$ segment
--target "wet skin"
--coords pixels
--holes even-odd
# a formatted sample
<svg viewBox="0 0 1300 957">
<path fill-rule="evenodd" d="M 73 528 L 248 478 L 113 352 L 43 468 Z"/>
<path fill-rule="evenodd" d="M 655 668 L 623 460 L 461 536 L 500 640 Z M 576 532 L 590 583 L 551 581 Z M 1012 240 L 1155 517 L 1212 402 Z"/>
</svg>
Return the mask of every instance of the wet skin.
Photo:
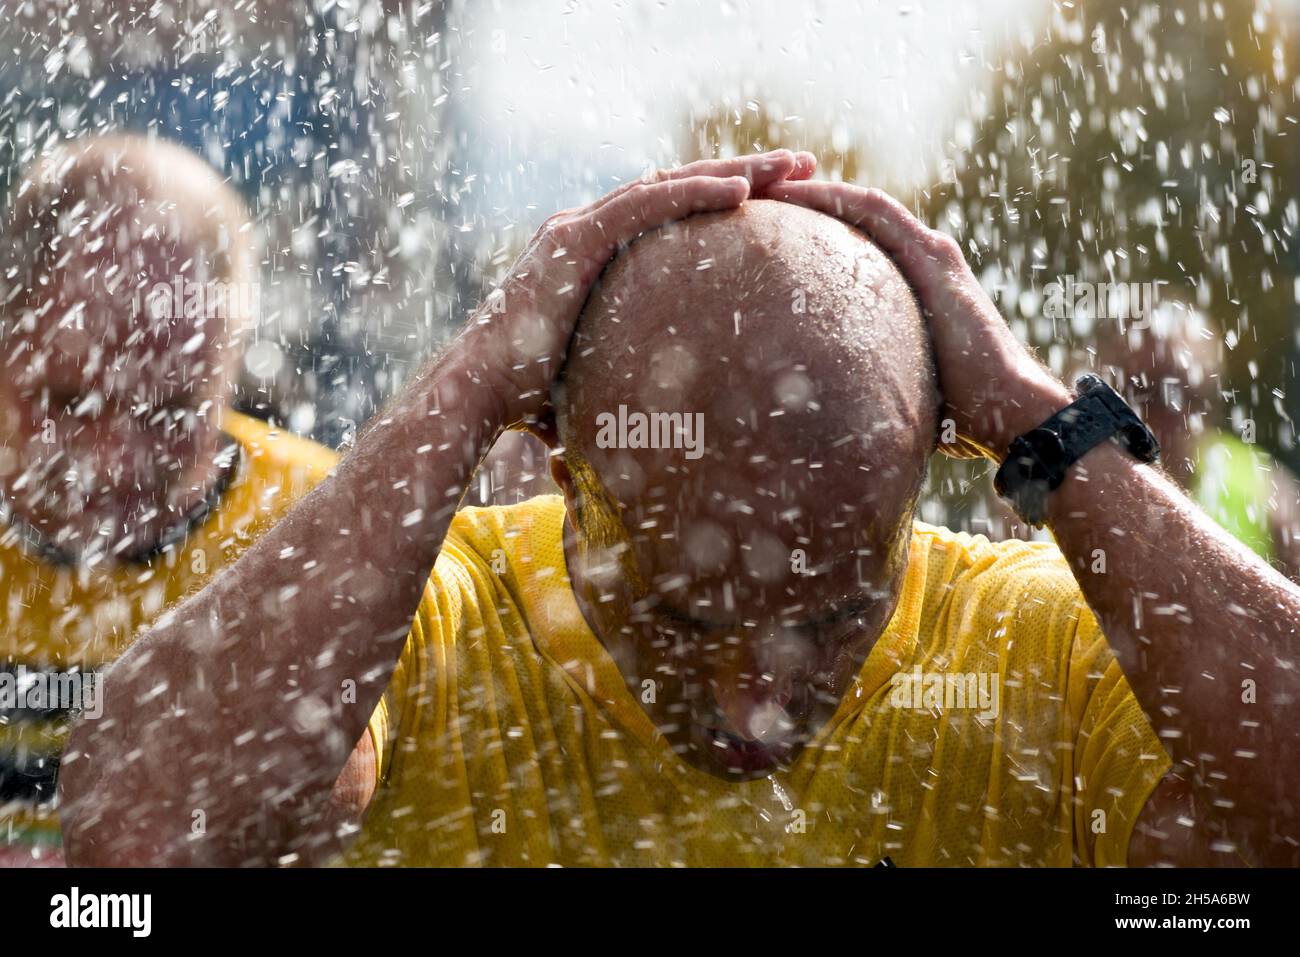
<svg viewBox="0 0 1300 957">
<path fill-rule="evenodd" d="M 582 612 L 619 667 L 630 690 L 680 757 L 703 771 L 731 779 L 755 778 L 791 765 L 835 710 L 893 613 L 905 568 L 914 501 L 934 439 L 937 402 L 921 318 L 906 286 L 880 252 L 846 227 L 809 211 L 754 201 L 741 212 L 698 217 L 638 242 L 610 268 L 582 317 L 557 401 L 565 452 L 556 459 L 556 479 L 570 497 L 566 552 Z M 704 456 L 692 462 L 681 449 L 602 448 L 594 441 L 596 416 L 623 403 L 638 411 L 704 412 Z"/>
</svg>

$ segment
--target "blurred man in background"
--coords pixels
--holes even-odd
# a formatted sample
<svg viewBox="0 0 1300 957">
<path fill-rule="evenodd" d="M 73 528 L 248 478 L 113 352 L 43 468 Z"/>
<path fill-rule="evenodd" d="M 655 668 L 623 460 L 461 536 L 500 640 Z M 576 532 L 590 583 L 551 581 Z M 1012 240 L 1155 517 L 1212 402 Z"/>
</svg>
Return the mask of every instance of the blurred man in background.
<svg viewBox="0 0 1300 957">
<path fill-rule="evenodd" d="M 1228 427 L 1223 339 L 1188 298 L 1165 291 L 1146 318 L 1130 322 L 1107 318 L 1093 319 L 1093 345 L 1082 365 L 1102 371 L 1143 417 L 1161 444 L 1161 462 L 1168 475 L 1218 524 L 1293 581 L 1300 581 L 1300 484 L 1290 469 L 1255 443 L 1254 422 L 1242 421 L 1240 435 Z M 1023 524 L 993 490 L 991 472 L 972 485 L 967 495 L 973 529 L 994 538 L 1040 539 L 1046 535 Z"/>
<path fill-rule="evenodd" d="M 412 46 L 425 53 L 425 35 L 438 36 L 444 12 L 442 4 L 425 5 L 419 13 L 393 1 L 340 5 L 328 0 L 254 0 L 234 6 L 214 0 L 162 0 L 146 8 L 121 0 L 85 0 L 15 7 L 0 29 L 7 48 L 29 51 L 0 65 L 0 192 L 7 192 L 50 141 L 121 131 L 177 143 L 210 163 L 254 212 L 268 254 L 261 278 L 267 328 L 262 352 L 245 373 L 240 407 L 283 421 L 327 444 L 338 446 L 351 423 L 364 422 L 404 370 L 440 331 L 418 297 L 419 316 L 407 312 L 409 285 L 426 279 L 405 269 L 409 262 L 430 263 L 429 237 L 414 241 L 419 204 L 391 204 L 389 198 L 417 194 L 398 129 L 402 94 L 408 90 Z M 299 375 L 274 374 L 297 366 Z"/>
<path fill-rule="evenodd" d="M 49 675 L 83 675 L 81 701 L 7 697 L 0 732 L 0 853 L 7 864 L 57 860 L 58 832 L 52 801 L 60 742 L 68 709 L 93 710 L 93 671 L 114 658 L 151 619 L 233 559 L 335 464 L 333 453 L 229 409 L 244 335 L 255 319 L 258 291 L 251 223 L 238 196 L 210 167 L 183 147 L 129 135 L 86 139 L 52 150 L 24 173 L 13 189 L 3 225 L 7 260 L 0 272 L 0 672 L 10 691 L 51 681 Z"/>
</svg>

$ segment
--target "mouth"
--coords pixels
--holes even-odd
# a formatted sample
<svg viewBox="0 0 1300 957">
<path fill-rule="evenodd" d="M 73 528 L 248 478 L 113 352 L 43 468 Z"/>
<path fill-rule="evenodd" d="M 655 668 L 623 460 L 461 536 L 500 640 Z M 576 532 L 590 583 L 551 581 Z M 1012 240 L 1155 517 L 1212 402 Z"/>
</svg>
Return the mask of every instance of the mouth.
<svg viewBox="0 0 1300 957">
<path fill-rule="evenodd" d="M 693 749 L 708 766 L 727 777 L 743 779 L 762 777 L 791 765 L 800 747 L 799 741 L 790 739 L 768 742 L 746 739 L 720 728 L 697 724 L 692 729 Z"/>
</svg>

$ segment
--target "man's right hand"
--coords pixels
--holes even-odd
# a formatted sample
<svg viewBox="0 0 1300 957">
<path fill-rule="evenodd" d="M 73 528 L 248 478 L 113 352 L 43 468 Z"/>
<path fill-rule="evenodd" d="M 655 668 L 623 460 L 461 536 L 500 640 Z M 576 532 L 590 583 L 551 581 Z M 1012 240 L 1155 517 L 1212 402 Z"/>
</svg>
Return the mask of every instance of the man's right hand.
<svg viewBox="0 0 1300 957">
<path fill-rule="evenodd" d="M 700 161 L 669 171 L 660 171 L 624 185 L 587 206 L 563 211 L 549 218 L 536 233 L 503 282 L 475 312 L 468 334 L 480 340 L 481 373 L 497 385 L 509 423 L 537 420 L 542 414 L 552 381 L 559 372 L 578 317 L 592 287 L 617 250 L 647 231 L 692 214 L 736 208 L 750 195 L 786 180 L 804 180 L 815 172 L 816 162 L 812 154 L 780 150 L 730 159 Z"/>
</svg>

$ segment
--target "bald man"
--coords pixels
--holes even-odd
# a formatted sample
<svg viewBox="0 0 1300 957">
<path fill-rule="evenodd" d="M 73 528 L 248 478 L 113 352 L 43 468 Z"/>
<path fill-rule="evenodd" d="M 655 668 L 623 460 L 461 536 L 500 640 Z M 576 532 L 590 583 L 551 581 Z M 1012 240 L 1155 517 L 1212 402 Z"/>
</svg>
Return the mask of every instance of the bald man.
<svg viewBox="0 0 1300 957">
<path fill-rule="evenodd" d="M 233 559 L 333 465 L 333 454 L 229 409 L 242 337 L 255 319 L 256 281 L 250 222 L 234 192 L 203 162 L 184 148 L 129 136 L 81 140 L 50 151 L 20 179 L 8 205 L 4 225 L 7 256 L 0 302 L 0 559 L 0 693 L 6 719 L 0 753 L 0 835 L 7 861 L 47 860 L 57 852 L 58 828 L 51 806 L 60 739 L 69 709 L 95 713 L 103 701 L 96 670 L 114 658 L 164 608 L 195 589 Z M 59 674 L 80 676 L 77 684 L 55 685 Z"/>
<path fill-rule="evenodd" d="M 180 607 L 113 668 L 107 722 L 81 724 L 62 778 L 71 856 L 78 863 L 285 864 L 328 860 L 342 851 L 352 863 L 482 865 L 737 864 L 1059 865 L 1294 861 L 1296 772 L 1282 758 L 1297 728 L 1294 652 L 1300 593 L 1204 518 L 1167 480 L 1111 442 L 1092 447 L 1047 497 L 1045 519 L 1061 544 L 994 543 L 913 522 L 913 505 L 940 422 L 950 419 L 965 449 L 1004 459 L 1015 440 L 1070 404 L 1073 396 L 1018 345 L 953 246 L 879 192 L 809 181 L 814 159 L 781 151 L 664 173 L 551 219 L 463 334 L 360 440 L 336 472 L 222 578 Z M 522 421 L 547 438 L 563 497 L 455 514 L 475 464 L 503 428 Z M 289 593 L 293 617 L 269 618 L 257 598 Z M 1245 707 L 1240 677 L 1251 676 L 1266 707 Z M 311 569 L 279 558 L 310 553 Z"/>
</svg>

